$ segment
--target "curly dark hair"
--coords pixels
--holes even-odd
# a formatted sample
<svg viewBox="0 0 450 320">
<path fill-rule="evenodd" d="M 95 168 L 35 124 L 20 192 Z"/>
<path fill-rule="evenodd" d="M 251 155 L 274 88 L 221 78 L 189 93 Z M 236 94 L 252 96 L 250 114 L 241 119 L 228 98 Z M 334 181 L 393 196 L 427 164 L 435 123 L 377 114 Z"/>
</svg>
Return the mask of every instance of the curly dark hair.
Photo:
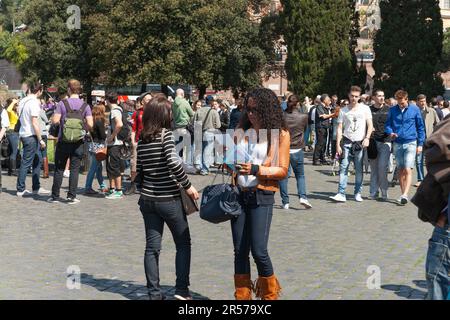
<svg viewBox="0 0 450 320">
<path fill-rule="evenodd" d="M 265 88 L 258 88 L 249 92 L 246 96 L 244 102 L 244 110 L 239 127 L 245 131 L 251 128 L 251 124 L 248 118 L 248 115 L 246 111 L 249 99 L 251 98 L 256 101 L 256 112 L 262 123 L 262 129 L 268 129 L 268 140 L 270 145 L 271 137 L 271 129 L 279 129 L 281 134 L 281 130 L 287 130 L 287 127 L 285 123 L 281 106 L 276 94 L 272 90 Z"/>
</svg>

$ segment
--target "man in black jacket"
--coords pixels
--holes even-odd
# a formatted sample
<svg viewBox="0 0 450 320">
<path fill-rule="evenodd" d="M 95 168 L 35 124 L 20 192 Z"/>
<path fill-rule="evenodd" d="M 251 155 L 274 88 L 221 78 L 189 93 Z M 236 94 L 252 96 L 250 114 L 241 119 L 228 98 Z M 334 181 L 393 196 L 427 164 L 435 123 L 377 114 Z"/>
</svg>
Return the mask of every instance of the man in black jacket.
<svg viewBox="0 0 450 320">
<path fill-rule="evenodd" d="M 381 200 L 386 201 L 387 199 L 387 192 L 389 184 L 388 177 L 389 162 L 392 145 L 390 137 L 384 131 L 385 123 L 386 123 L 389 111 L 389 106 L 385 104 L 385 93 L 381 90 L 374 90 L 373 95 L 374 105 L 370 106 L 373 119 L 374 130 L 371 137 L 371 145 L 368 149 L 373 148 L 377 151 L 374 158 L 369 151 L 369 161 L 371 170 L 370 183 L 370 190 L 369 199 L 375 200 L 380 195 L 379 193 L 381 190 Z"/>
<path fill-rule="evenodd" d="M 320 99 L 320 104 L 316 108 L 315 117 L 316 137 L 316 143 L 314 152 L 313 157 L 313 165 L 317 166 L 320 165 L 330 165 L 330 163 L 326 161 L 325 157 L 326 153 L 326 148 L 329 131 L 331 127 L 331 119 L 336 117 L 336 114 L 331 112 L 331 100 L 328 94 L 323 94 Z"/>
</svg>

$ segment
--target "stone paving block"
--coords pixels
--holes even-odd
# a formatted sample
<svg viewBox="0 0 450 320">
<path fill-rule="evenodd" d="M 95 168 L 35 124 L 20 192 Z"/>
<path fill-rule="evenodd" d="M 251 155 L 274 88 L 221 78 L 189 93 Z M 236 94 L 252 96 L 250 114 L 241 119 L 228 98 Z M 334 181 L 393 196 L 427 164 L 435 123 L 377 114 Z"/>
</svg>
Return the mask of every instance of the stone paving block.
<svg viewBox="0 0 450 320">
<path fill-rule="evenodd" d="M 275 271 L 283 288 L 283 299 L 419 299 L 427 289 L 416 285 L 413 281 L 424 281 L 424 269 L 428 240 L 432 231 L 432 226 L 421 222 L 413 205 L 402 207 L 393 204 L 365 200 L 361 205 L 351 200 L 342 205 L 329 202 L 326 198 L 336 192 L 338 178 L 323 174 L 323 168 L 312 167 L 309 154 L 306 161 L 306 182 L 313 210 L 300 210 L 295 198 L 295 179 L 289 179 L 292 209 L 288 211 L 281 209 L 280 197 L 277 193 L 269 243 L 269 251 Z M 45 202 L 45 197 L 19 199 L 15 195 L 15 178 L 3 176 L 3 185 L 6 189 L 0 196 L 0 254 L 2 261 L 0 268 L 0 299 L 125 299 L 148 299 L 143 262 L 145 239 L 143 221 L 137 205 L 138 194 L 116 201 L 80 196 L 81 204 L 70 206 L 62 203 L 53 205 Z M 191 289 L 195 298 L 233 299 L 233 245 L 229 223 L 214 225 L 203 221 L 196 215 L 188 217 L 192 240 Z M 163 291 L 173 295 L 173 286 L 175 282 L 175 247 L 169 230 L 165 226 L 160 259 L 160 274 Z M 367 272 L 368 265 L 378 265 L 381 271 L 382 290 L 367 290 L 366 281 L 371 276 Z M 67 267 L 76 265 L 81 269 L 81 290 L 66 289 Z M 212 177 L 190 176 L 193 185 L 200 189 L 212 181 Z M 393 200 L 401 194 L 398 187 L 388 192 Z M 51 188 L 52 178 L 40 181 L 47 190 Z M 257 276 L 254 260 L 250 257 L 253 279 Z M 367 195 L 368 174 L 366 175 L 363 196 Z M 80 175 L 79 186 L 84 185 L 85 175 Z M 64 178 L 63 187 L 67 188 L 68 180 Z M 351 184 L 346 193 L 352 194 Z M 27 185 L 32 182 L 29 175 Z M 348 180 L 353 183 L 354 175 Z"/>
</svg>

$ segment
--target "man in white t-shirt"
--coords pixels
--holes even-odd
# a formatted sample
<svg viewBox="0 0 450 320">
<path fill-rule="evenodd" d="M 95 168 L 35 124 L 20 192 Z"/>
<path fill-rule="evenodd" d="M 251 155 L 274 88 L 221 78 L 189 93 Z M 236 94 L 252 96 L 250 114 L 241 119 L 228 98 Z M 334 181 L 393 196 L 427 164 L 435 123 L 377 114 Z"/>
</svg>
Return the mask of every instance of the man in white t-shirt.
<svg viewBox="0 0 450 320">
<path fill-rule="evenodd" d="M 350 90 L 349 97 L 350 104 L 346 107 L 340 110 L 338 121 L 336 149 L 341 161 L 340 168 L 340 174 L 338 194 L 330 198 L 337 202 L 345 202 L 346 198 L 345 191 L 347 186 L 349 165 L 353 160 L 355 169 L 355 188 L 354 195 L 357 202 L 363 202 L 361 194 L 363 181 L 363 149 L 369 147 L 369 140 L 373 129 L 372 114 L 370 108 L 366 105 L 362 104 L 358 102 L 361 95 L 361 88 L 353 85 Z"/>
<path fill-rule="evenodd" d="M 19 136 L 23 147 L 23 153 L 17 181 L 17 196 L 21 197 L 31 193 L 30 191 L 26 190 L 25 182 L 27 173 L 30 168 L 32 168 L 32 190 L 35 195 L 40 194 L 38 195 L 50 194 L 50 191 L 46 190 L 40 186 L 40 174 L 42 159 L 42 155 L 39 149 L 44 149 L 46 145 L 41 135 L 39 120 L 41 110 L 41 106 L 39 98 L 43 92 L 43 86 L 39 83 L 30 83 L 28 86 L 27 97 L 26 97 L 20 101 L 18 109 L 20 124 Z"/>
</svg>

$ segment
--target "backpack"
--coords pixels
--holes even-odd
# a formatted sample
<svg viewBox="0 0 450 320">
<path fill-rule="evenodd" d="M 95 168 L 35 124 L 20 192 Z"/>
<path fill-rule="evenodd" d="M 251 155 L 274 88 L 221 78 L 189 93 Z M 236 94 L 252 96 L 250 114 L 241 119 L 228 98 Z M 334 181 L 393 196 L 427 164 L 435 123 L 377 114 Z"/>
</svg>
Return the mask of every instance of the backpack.
<svg viewBox="0 0 450 320">
<path fill-rule="evenodd" d="M 117 139 L 124 142 L 132 140 L 131 139 L 131 128 L 128 120 L 127 113 L 124 112 L 121 107 L 114 108 L 120 111 L 122 115 L 122 121 L 123 125 L 117 136 Z M 112 118 L 110 115 L 110 123 L 112 123 Z"/>
<path fill-rule="evenodd" d="M 62 135 L 62 141 L 66 143 L 76 143 L 82 140 L 86 134 L 84 126 L 84 119 L 83 114 L 86 109 L 88 105 L 85 102 L 79 110 L 73 110 L 70 106 L 69 102 L 66 99 L 62 101 L 66 109 L 66 113 Z"/>
</svg>

